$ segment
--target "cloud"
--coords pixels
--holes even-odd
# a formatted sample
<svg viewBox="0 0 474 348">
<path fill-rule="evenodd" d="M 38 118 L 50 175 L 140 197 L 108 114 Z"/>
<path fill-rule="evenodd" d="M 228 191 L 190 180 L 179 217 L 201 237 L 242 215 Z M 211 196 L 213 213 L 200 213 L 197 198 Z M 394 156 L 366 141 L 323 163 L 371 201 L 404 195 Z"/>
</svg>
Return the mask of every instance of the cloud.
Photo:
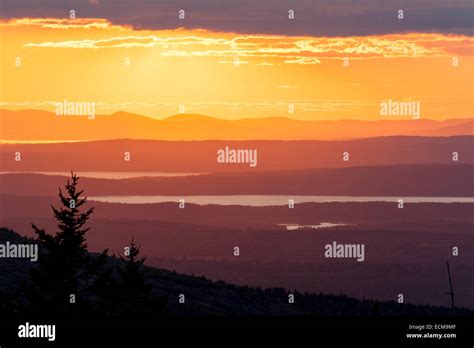
<svg viewBox="0 0 474 348">
<path fill-rule="evenodd" d="M 249 62 L 248 61 L 244 61 L 239 59 L 235 59 L 233 60 L 219 60 L 218 63 L 221 64 L 231 64 L 235 66 L 238 66 L 244 64 L 249 64 Z"/>
<path fill-rule="evenodd" d="M 305 36 L 355 36 L 378 35 L 409 32 L 442 33 L 473 35 L 472 19 L 474 15 L 474 7 L 471 0 L 419 0 L 415 1 L 397 0 L 384 1 L 376 0 L 337 0 L 226 0 L 224 6 L 222 0 L 156 0 L 152 1 L 144 0 L 125 1 L 105 0 L 98 1 L 68 0 L 66 6 L 58 6 L 58 0 L 42 0 L 40 7 L 37 0 L 2 0 L 1 18 L 41 17 L 67 18 L 69 9 L 75 9 L 77 17 L 102 18 L 108 20 L 115 25 L 128 25 L 141 30 L 168 30 L 183 27 L 187 29 L 205 28 L 211 31 L 234 32 L 252 34 L 258 33 L 276 35 Z M 396 12 L 401 8 L 404 12 L 404 20 L 398 20 Z M 178 19 L 178 13 L 181 9 L 185 10 L 186 15 L 184 20 Z M 294 10 L 295 18 L 290 21 L 288 14 L 289 9 Z"/>
<path fill-rule="evenodd" d="M 298 64 L 305 65 L 320 64 L 321 62 L 319 59 L 306 57 L 299 57 L 301 58 L 293 59 L 289 59 L 284 61 L 284 63 L 289 64 Z"/>
<path fill-rule="evenodd" d="M 101 29 L 120 30 L 124 30 L 131 27 L 120 25 L 113 25 L 108 19 L 94 18 L 58 19 L 59 18 L 32 18 L 26 17 L 24 18 L 18 18 L 0 21 L 0 27 L 16 27 L 21 26 L 26 27 L 31 26 L 43 28 L 58 29 L 90 29 L 94 28 Z"/>
<path fill-rule="evenodd" d="M 320 64 L 323 59 L 341 59 L 345 58 L 358 59 L 436 57 L 472 55 L 474 48 L 474 38 L 462 35 L 427 33 L 411 33 L 376 36 L 348 37 L 324 37 L 265 35 L 243 35 L 231 33 L 211 32 L 203 30 L 141 31 L 125 27 L 115 26 L 109 22 L 86 18 L 66 25 L 63 21 L 51 21 L 51 19 L 22 19 L 9 22 L 11 26 L 26 25 L 35 25 L 48 28 L 67 25 L 82 29 L 86 34 L 91 27 L 103 32 L 109 37 L 94 39 L 89 39 L 58 41 L 28 42 L 22 46 L 30 48 L 97 49 L 126 49 L 133 48 L 156 49 L 162 57 L 215 57 L 219 63 L 233 63 L 237 56 L 244 64 L 251 59 L 257 59 L 256 64 L 263 66 L 267 65 L 290 64 L 309 65 Z"/>
<path fill-rule="evenodd" d="M 268 66 L 281 65 L 281 63 L 279 63 L 277 64 L 265 61 L 262 62 L 257 64 L 257 65 L 262 66 Z"/>
</svg>

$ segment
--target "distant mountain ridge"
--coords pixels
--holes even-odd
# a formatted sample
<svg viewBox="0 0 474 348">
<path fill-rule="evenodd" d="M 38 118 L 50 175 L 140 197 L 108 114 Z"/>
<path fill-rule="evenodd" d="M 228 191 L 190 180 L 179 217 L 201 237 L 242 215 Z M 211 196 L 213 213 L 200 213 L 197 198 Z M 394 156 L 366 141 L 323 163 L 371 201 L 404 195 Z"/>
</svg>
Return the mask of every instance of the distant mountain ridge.
<svg viewBox="0 0 474 348">
<path fill-rule="evenodd" d="M 151 195 L 286 195 L 349 196 L 381 196 L 460 197 L 474 197 L 474 186 L 471 181 L 474 176 L 474 164 L 420 164 L 413 165 L 379 166 L 363 166 L 343 168 L 324 168 L 293 171 L 218 173 L 176 177 L 143 177 L 123 179 L 109 179 L 87 178 L 80 179 L 87 188 L 90 196 Z M 56 191 L 64 176 L 24 173 L 0 174 L 0 194 L 17 195 L 35 195 L 44 196 Z"/>
<path fill-rule="evenodd" d="M 383 119 L 375 121 L 356 120 L 310 121 L 280 117 L 258 118 L 244 118 L 236 120 L 226 120 L 203 115 L 187 114 L 180 114 L 160 120 L 126 112 L 117 112 L 111 115 L 96 115 L 93 120 L 83 116 L 59 116 L 52 112 L 36 110 L 21 110 L 15 111 L 0 109 L 0 122 L 2 126 L 0 139 L 12 141 L 29 140 L 47 141 L 62 140 L 74 141 L 95 140 L 127 139 L 174 140 L 324 140 L 349 139 L 399 135 L 436 136 L 474 135 L 474 118 L 439 121 L 424 119 L 417 120 L 409 119 Z"/>
<path fill-rule="evenodd" d="M 394 165 L 432 163 L 452 165 L 463 164 L 474 164 L 472 149 L 474 145 L 474 136 L 432 137 L 395 136 L 341 141 L 284 141 L 268 140 L 246 141 L 172 141 L 150 140 L 113 140 L 44 144 L 0 144 L 0 171 L 19 172 L 25 171 L 70 172 L 70 171 L 141 172 L 196 173 L 276 171 L 339 167 Z M 257 151 L 257 165 L 251 168 L 248 163 L 218 163 L 217 152 L 227 147 L 237 149 L 253 149 Z M 15 152 L 21 152 L 22 161 L 15 161 Z M 124 161 L 124 152 L 130 153 L 131 158 L 129 162 Z M 342 155 L 347 152 L 349 160 L 345 161 Z M 457 161 L 453 161 L 453 152 L 458 154 Z"/>
</svg>

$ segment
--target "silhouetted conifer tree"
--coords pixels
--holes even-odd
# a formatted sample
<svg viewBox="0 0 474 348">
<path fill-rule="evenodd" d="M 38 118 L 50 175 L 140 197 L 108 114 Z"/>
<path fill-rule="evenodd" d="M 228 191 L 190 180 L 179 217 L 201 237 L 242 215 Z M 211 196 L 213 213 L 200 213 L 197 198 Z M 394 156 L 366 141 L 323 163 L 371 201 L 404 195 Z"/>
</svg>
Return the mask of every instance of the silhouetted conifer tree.
<svg viewBox="0 0 474 348">
<path fill-rule="evenodd" d="M 81 209 L 88 199 L 82 196 L 83 191 L 78 191 L 77 187 L 79 178 L 71 171 L 72 182 L 68 180 L 65 186 L 66 196 L 59 188 L 59 196 L 61 204 L 60 208 L 51 207 L 58 222 L 58 232 L 54 235 L 46 233 L 44 229 L 40 229 L 34 223 L 32 226 L 40 243 L 41 252 L 37 267 L 33 268 L 31 276 L 31 281 L 26 288 L 26 293 L 29 298 L 30 310 L 43 312 L 43 316 L 48 313 L 55 315 L 60 314 L 73 317 L 82 312 L 92 310 L 98 306 L 100 301 L 95 294 L 97 290 L 106 285 L 109 272 L 102 270 L 107 258 L 107 250 L 103 251 L 99 256 L 94 256 L 88 253 L 85 235 L 90 229 L 84 226 L 95 209 L 91 208 L 85 211 Z"/>
<path fill-rule="evenodd" d="M 133 238 L 129 247 L 129 251 L 125 258 L 121 256 L 121 264 L 118 265 L 119 272 L 123 279 L 123 285 L 130 289 L 132 291 L 137 291 L 142 294 L 147 294 L 150 290 L 150 285 L 146 283 L 144 276 L 143 277 L 142 267 L 146 257 L 138 257 L 140 252 L 140 248 L 136 245 Z"/>
<path fill-rule="evenodd" d="M 120 257 L 120 262 L 117 267 L 120 278 L 119 287 L 121 306 L 122 311 L 126 313 L 143 313 L 152 310 L 150 307 L 151 303 L 150 293 L 151 289 L 151 284 L 147 283 L 143 271 L 143 264 L 146 258 L 147 257 L 139 257 L 140 249 L 135 243 L 133 237 L 125 257 Z"/>
</svg>

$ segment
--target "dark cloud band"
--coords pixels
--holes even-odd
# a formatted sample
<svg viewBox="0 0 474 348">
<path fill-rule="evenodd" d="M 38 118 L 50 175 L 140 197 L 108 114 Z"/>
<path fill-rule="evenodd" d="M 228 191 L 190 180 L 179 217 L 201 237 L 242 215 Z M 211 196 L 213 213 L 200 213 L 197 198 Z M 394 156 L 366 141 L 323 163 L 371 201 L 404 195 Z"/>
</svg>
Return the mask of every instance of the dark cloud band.
<svg viewBox="0 0 474 348">
<path fill-rule="evenodd" d="M 69 10 L 74 9 L 77 17 L 106 18 L 116 24 L 127 24 L 139 29 L 149 29 L 202 28 L 216 31 L 294 35 L 329 36 L 344 36 L 382 34 L 409 32 L 434 32 L 473 35 L 474 4 L 471 0 L 444 1 L 436 0 L 278 0 L 145 0 L 69 0 L 65 1 L 53 0 L 2 0 L 1 18 L 40 17 L 64 18 L 69 16 Z M 288 10 L 295 10 L 295 20 L 288 20 Z M 181 9 L 185 10 L 185 19 L 180 20 L 177 13 Z M 400 9 L 404 11 L 404 20 L 397 19 L 397 13 Z"/>
</svg>

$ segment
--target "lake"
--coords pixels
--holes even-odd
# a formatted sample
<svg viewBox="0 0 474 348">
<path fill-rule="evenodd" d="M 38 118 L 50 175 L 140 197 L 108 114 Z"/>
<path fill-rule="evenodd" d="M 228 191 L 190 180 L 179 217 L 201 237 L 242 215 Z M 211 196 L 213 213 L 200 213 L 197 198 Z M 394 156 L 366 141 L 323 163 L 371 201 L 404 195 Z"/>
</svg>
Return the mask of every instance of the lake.
<svg viewBox="0 0 474 348">
<path fill-rule="evenodd" d="M 348 226 L 348 224 L 343 223 L 339 223 L 321 222 L 320 224 L 316 225 L 302 225 L 293 223 L 289 224 L 285 224 L 281 223 L 277 225 L 286 227 L 286 230 L 290 231 L 294 231 L 300 229 L 304 229 L 308 228 L 315 229 L 320 229 L 332 227 L 343 226 Z"/>
<path fill-rule="evenodd" d="M 253 206 L 279 206 L 288 205 L 288 200 L 293 199 L 295 204 L 302 203 L 317 203 L 340 202 L 393 202 L 395 205 L 400 198 L 406 203 L 474 203 L 474 197 L 398 197 L 374 196 L 360 196 L 356 197 L 348 196 L 305 196 L 297 195 L 293 196 L 271 195 L 225 195 L 219 196 L 213 195 L 191 196 L 151 196 L 90 196 L 89 200 L 93 201 L 115 203 L 138 204 L 147 204 L 173 202 L 178 203 L 181 198 L 187 203 L 202 205 L 230 205 Z"/>
<path fill-rule="evenodd" d="M 102 172 L 83 171 L 74 173 L 79 177 L 95 178 L 106 179 L 123 179 L 143 177 L 175 177 L 199 175 L 204 173 L 187 173 L 165 172 Z M 57 172 L 37 171 L 39 172 L 31 171 L 26 172 L 0 172 L 0 175 L 5 174 L 31 174 L 54 175 L 65 176 L 70 177 L 71 173 L 69 172 Z"/>
</svg>

